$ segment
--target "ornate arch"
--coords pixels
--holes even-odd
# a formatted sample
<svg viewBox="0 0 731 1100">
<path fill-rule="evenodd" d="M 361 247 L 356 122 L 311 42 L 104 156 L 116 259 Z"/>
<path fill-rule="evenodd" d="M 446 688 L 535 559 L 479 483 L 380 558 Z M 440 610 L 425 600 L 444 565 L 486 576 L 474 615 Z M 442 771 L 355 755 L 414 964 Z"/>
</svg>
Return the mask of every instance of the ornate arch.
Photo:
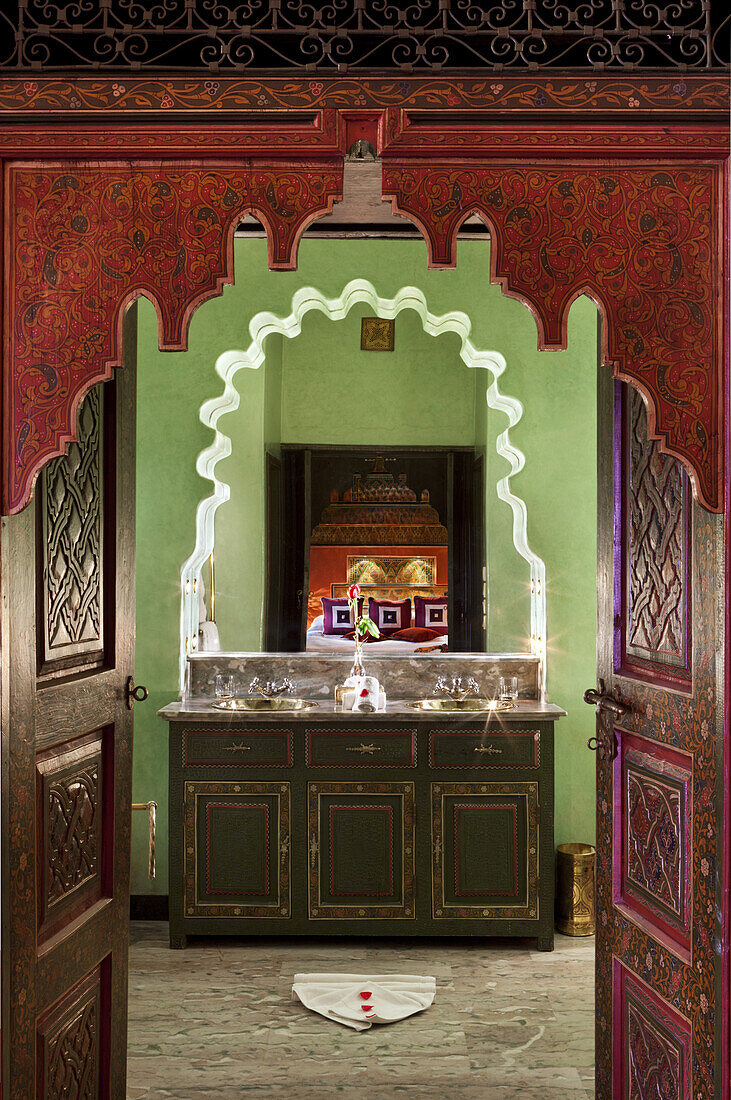
<svg viewBox="0 0 731 1100">
<path fill-rule="evenodd" d="M 3 511 L 11 515 L 27 504 L 37 472 L 74 437 L 78 405 L 91 386 L 108 378 L 121 361 L 121 328 L 125 307 L 139 295 L 148 296 L 158 310 L 161 349 L 180 350 L 187 346 L 188 321 L 197 306 L 233 281 L 233 233 L 242 216 L 252 212 L 266 228 L 270 268 L 294 269 L 300 235 L 314 218 L 329 211 L 342 193 L 342 164 L 294 167 L 260 164 L 249 167 L 203 165 L 196 167 L 138 165 L 72 166 L 60 164 L 13 166 L 6 177 L 6 200 L 10 226 L 7 352 L 4 398 L 5 445 Z"/>
<path fill-rule="evenodd" d="M 722 284 L 719 173 L 713 165 L 674 165 L 670 170 L 656 166 L 588 167 L 408 165 L 388 164 L 383 172 L 383 193 L 392 199 L 393 209 L 417 222 L 426 238 L 432 267 L 455 266 L 457 231 L 470 212 L 481 215 L 493 235 L 492 278 L 507 294 L 526 302 L 537 321 L 540 349 L 565 349 L 568 310 L 581 293 L 591 295 L 603 313 L 603 357 L 616 376 L 638 387 L 647 401 L 650 433 L 688 468 L 697 498 L 710 510 L 720 510 L 721 396 L 718 372 L 723 352 L 721 327 L 718 321 L 718 289 Z"/>
<path fill-rule="evenodd" d="M 266 227 L 271 267 L 294 267 L 298 240 L 309 222 L 330 210 L 342 192 L 342 156 L 355 137 L 368 137 L 384 160 L 383 191 L 398 211 L 422 226 L 434 266 L 453 265 L 457 230 L 469 211 L 480 213 L 495 236 L 493 279 L 527 303 L 538 320 L 540 347 L 562 347 L 569 304 L 580 292 L 592 295 L 604 315 L 604 359 L 646 396 L 651 432 L 688 467 L 698 501 L 711 510 L 721 511 L 724 454 L 721 429 L 724 359 L 723 179 L 728 156 L 728 128 L 718 121 L 727 107 L 728 89 L 706 76 L 650 82 L 538 80 L 505 76 L 497 82 L 451 79 L 210 81 L 191 96 L 174 82 L 135 77 L 115 82 L 65 84 L 57 78 L 0 82 L 0 106 L 20 119 L 0 131 L 0 152 L 5 159 L 5 261 L 2 512 L 17 512 L 29 501 L 37 471 L 73 437 L 77 406 L 86 391 L 119 364 L 121 317 L 128 302 L 145 293 L 158 308 L 163 349 L 182 349 L 191 312 L 233 278 L 231 238 L 239 217 L 253 211 Z M 200 96 L 280 112 L 226 125 L 197 122 Z M 566 112 L 579 111 L 571 125 L 534 120 L 544 105 Z M 684 126 L 676 120 L 691 101 L 700 107 L 702 124 Z M 54 129 L 27 122 L 33 110 L 60 113 Z M 68 121 L 71 105 L 96 115 L 88 125 Z M 162 108 L 183 112 L 163 126 Z M 150 110 L 152 121 L 139 122 L 139 110 Z M 660 127 L 650 111 L 672 121 Z M 79 151 L 97 161 L 78 162 Z"/>
</svg>

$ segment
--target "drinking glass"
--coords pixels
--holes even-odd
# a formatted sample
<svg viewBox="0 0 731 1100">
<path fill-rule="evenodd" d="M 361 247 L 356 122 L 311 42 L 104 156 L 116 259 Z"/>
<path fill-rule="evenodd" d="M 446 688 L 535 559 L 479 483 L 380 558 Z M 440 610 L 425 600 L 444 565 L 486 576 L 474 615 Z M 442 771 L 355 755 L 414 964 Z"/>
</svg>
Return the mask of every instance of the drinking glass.
<svg viewBox="0 0 731 1100">
<path fill-rule="evenodd" d="M 501 676 L 499 680 L 499 699 L 509 701 L 518 699 L 518 676 L 509 677 Z"/>
<path fill-rule="evenodd" d="M 234 679 L 232 674 L 217 674 L 215 678 L 215 693 L 217 698 L 231 698 L 234 693 Z"/>
</svg>

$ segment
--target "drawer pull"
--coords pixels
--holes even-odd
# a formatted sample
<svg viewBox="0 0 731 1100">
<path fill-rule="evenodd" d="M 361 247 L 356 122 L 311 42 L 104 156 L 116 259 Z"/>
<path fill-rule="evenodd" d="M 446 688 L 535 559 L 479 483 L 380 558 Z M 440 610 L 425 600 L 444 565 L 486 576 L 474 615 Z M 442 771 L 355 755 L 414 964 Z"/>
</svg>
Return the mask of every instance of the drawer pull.
<svg viewBox="0 0 731 1100">
<path fill-rule="evenodd" d="M 319 844 L 314 833 L 312 834 L 309 847 L 311 868 L 316 866 L 317 857 L 319 853 Z"/>
<path fill-rule="evenodd" d="M 244 752 L 251 751 L 251 745 L 247 745 L 242 742 L 238 744 L 234 743 L 234 744 L 224 746 L 224 751 L 235 752 Z"/>
<path fill-rule="evenodd" d="M 350 752 L 355 752 L 363 755 L 367 754 L 370 755 L 381 750 L 382 746 L 374 744 L 367 744 L 361 743 L 359 746 L 347 747 L 345 751 Z"/>
<path fill-rule="evenodd" d="M 474 748 L 474 752 L 482 754 L 499 755 L 503 753 L 503 749 L 492 745 L 488 745 L 486 746 L 477 746 Z"/>
</svg>

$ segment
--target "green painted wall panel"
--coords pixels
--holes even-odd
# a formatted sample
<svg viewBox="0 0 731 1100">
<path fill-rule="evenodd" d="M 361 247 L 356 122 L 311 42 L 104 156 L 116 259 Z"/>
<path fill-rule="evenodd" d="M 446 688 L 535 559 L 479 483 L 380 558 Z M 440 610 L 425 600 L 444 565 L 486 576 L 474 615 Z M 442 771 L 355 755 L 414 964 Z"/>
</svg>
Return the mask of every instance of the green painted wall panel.
<svg viewBox="0 0 731 1100">
<path fill-rule="evenodd" d="M 509 363 L 499 387 L 524 403 L 524 418 L 510 435 L 526 456 L 526 467 L 512 482 L 528 505 L 530 545 L 547 561 L 550 697 L 571 712 L 557 728 L 556 840 L 592 840 L 594 832 L 594 759 L 584 747 L 593 718 L 580 695 L 595 678 L 596 433 L 595 428 L 596 308 L 585 298 L 572 307 L 567 352 L 538 353 L 535 322 L 527 309 L 489 285 L 489 246 L 484 242 L 460 242 L 456 271 L 428 271 L 423 242 L 353 240 L 333 242 L 304 238 L 297 272 L 269 272 L 264 240 L 235 241 L 236 285 L 200 308 L 192 319 L 187 353 L 158 353 L 155 310 L 146 302 L 140 304 L 138 351 L 139 360 L 136 680 L 150 687 L 150 700 L 135 710 L 134 799 L 159 801 L 158 880 L 146 880 L 146 833 L 141 822 L 134 822 L 132 892 L 167 892 L 166 824 L 167 730 L 154 711 L 177 695 L 180 566 L 193 548 L 195 506 L 210 486 L 194 472 L 196 456 L 212 439 L 197 417 L 203 401 L 222 392 L 214 361 L 226 350 L 248 347 L 250 318 L 263 309 L 287 316 L 295 289 L 310 284 L 335 297 L 352 278 L 371 279 L 380 295 L 388 298 L 406 284 L 421 288 L 433 313 L 459 309 L 470 315 L 475 345 L 500 351 Z M 233 454 L 218 465 L 219 476 L 231 483 L 232 500 L 221 507 L 217 522 L 217 616 L 223 639 L 237 632 L 241 648 L 259 646 L 263 584 L 264 446 L 288 442 L 477 444 L 486 439 L 490 650 L 526 649 L 528 628 L 528 571 L 512 547 L 512 511 L 495 496 L 495 484 L 509 467 L 495 452 L 495 437 L 507 426 L 504 415 L 485 411 L 486 372 L 468 370 L 457 358 L 458 338 L 426 336 L 413 312 L 398 316 L 395 353 L 368 353 L 359 351 L 360 307 L 345 320 L 337 323 L 311 314 L 298 340 L 269 337 L 265 369 L 238 372 L 241 407 L 219 423 L 232 440 Z M 356 405 L 359 436 L 353 435 L 347 410 Z"/>
</svg>

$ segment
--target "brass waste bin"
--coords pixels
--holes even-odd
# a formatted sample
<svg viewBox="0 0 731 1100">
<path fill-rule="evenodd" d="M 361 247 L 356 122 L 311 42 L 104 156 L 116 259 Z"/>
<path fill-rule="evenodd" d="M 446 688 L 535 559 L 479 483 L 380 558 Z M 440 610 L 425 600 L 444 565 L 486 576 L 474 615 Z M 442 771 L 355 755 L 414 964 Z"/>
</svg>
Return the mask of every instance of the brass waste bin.
<svg viewBox="0 0 731 1100">
<path fill-rule="evenodd" d="M 557 884 L 556 899 L 557 903 L 556 926 L 559 932 L 571 936 L 586 936 L 593 935 L 595 930 L 595 848 L 591 845 L 579 843 L 566 843 L 557 846 Z"/>
</svg>

